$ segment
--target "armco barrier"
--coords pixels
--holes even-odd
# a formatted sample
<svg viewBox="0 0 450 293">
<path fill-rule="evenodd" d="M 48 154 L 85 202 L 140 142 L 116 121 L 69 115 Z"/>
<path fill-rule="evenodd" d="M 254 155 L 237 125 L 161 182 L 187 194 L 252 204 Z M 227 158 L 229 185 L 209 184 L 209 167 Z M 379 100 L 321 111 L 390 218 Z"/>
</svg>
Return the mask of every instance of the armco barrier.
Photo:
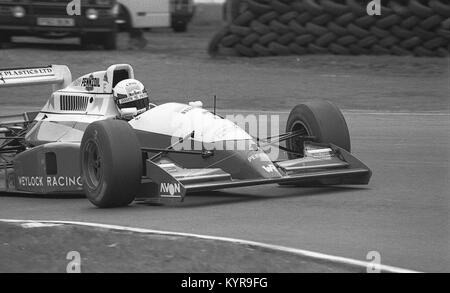
<svg viewBox="0 0 450 293">
<path fill-rule="evenodd" d="M 379 54 L 429 56 L 448 56 L 450 39 L 450 0 L 398 0 L 382 1 L 381 15 L 368 15 L 366 9 L 370 0 L 230 0 L 232 14 L 230 23 L 217 32 L 210 41 L 208 50 L 210 55 L 236 55 L 249 57 L 294 54 L 339 54 L 346 55 Z"/>
</svg>

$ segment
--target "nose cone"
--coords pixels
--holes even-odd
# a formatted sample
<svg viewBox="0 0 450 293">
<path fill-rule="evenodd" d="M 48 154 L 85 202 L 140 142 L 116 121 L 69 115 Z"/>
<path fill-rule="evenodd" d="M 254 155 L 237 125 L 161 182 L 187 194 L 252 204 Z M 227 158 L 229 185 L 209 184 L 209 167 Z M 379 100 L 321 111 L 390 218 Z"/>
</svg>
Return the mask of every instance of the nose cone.
<svg viewBox="0 0 450 293">
<path fill-rule="evenodd" d="M 205 159 L 202 167 L 207 168 L 219 168 L 230 174 L 232 178 L 245 180 L 246 179 L 278 178 L 283 176 L 278 169 L 272 162 L 267 154 L 258 146 L 254 140 L 233 140 L 229 141 L 224 141 L 223 144 L 203 144 L 209 150 L 214 150 L 213 155 Z"/>
</svg>

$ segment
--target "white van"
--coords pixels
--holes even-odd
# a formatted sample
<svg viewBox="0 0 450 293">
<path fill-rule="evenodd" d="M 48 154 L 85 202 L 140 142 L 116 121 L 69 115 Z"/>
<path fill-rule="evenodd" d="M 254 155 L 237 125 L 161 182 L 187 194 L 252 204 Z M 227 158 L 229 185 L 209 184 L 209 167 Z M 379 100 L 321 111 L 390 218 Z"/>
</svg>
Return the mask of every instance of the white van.
<svg viewBox="0 0 450 293">
<path fill-rule="evenodd" d="M 118 24 L 121 29 L 140 28 L 144 29 L 147 28 L 172 27 L 177 32 L 186 31 L 187 25 L 191 19 L 194 13 L 194 5 L 193 0 L 116 0 L 119 4 L 119 15 L 117 21 Z"/>
</svg>

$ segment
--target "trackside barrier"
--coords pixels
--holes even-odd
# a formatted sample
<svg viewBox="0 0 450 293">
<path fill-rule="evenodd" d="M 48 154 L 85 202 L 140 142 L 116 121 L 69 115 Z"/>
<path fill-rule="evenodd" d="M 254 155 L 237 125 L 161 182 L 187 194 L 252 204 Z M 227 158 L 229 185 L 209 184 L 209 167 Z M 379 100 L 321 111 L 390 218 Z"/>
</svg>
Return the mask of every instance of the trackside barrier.
<svg viewBox="0 0 450 293">
<path fill-rule="evenodd" d="M 328 54 L 351 55 L 385 55 L 448 56 L 450 39 L 450 2 L 446 0 L 398 0 L 382 1 L 381 15 L 368 15 L 367 6 L 370 1 L 364 0 L 229 0 L 230 22 L 215 34 L 209 44 L 209 55 L 234 55 L 250 57 L 281 55 Z"/>
</svg>

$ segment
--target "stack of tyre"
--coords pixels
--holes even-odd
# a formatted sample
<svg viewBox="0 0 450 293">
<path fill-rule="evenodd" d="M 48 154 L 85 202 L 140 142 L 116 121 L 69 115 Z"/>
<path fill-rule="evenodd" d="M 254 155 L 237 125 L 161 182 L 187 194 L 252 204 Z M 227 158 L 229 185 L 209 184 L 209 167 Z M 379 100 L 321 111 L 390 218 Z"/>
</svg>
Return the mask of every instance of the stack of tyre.
<svg viewBox="0 0 450 293">
<path fill-rule="evenodd" d="M 450 39 L 450 0 L 398 0 L 382 1 L 381 15 L 368 15 L 367 10 L 369 0 L 233 0 L 232 21 L 214 36 L 209 45 L 209 54 L 214 55 L 235 55 L 251 57 L 298 54 L 339 54 L 343 55 L 382 54 L 428 56 L 448 56 Z"/>
</svg>

